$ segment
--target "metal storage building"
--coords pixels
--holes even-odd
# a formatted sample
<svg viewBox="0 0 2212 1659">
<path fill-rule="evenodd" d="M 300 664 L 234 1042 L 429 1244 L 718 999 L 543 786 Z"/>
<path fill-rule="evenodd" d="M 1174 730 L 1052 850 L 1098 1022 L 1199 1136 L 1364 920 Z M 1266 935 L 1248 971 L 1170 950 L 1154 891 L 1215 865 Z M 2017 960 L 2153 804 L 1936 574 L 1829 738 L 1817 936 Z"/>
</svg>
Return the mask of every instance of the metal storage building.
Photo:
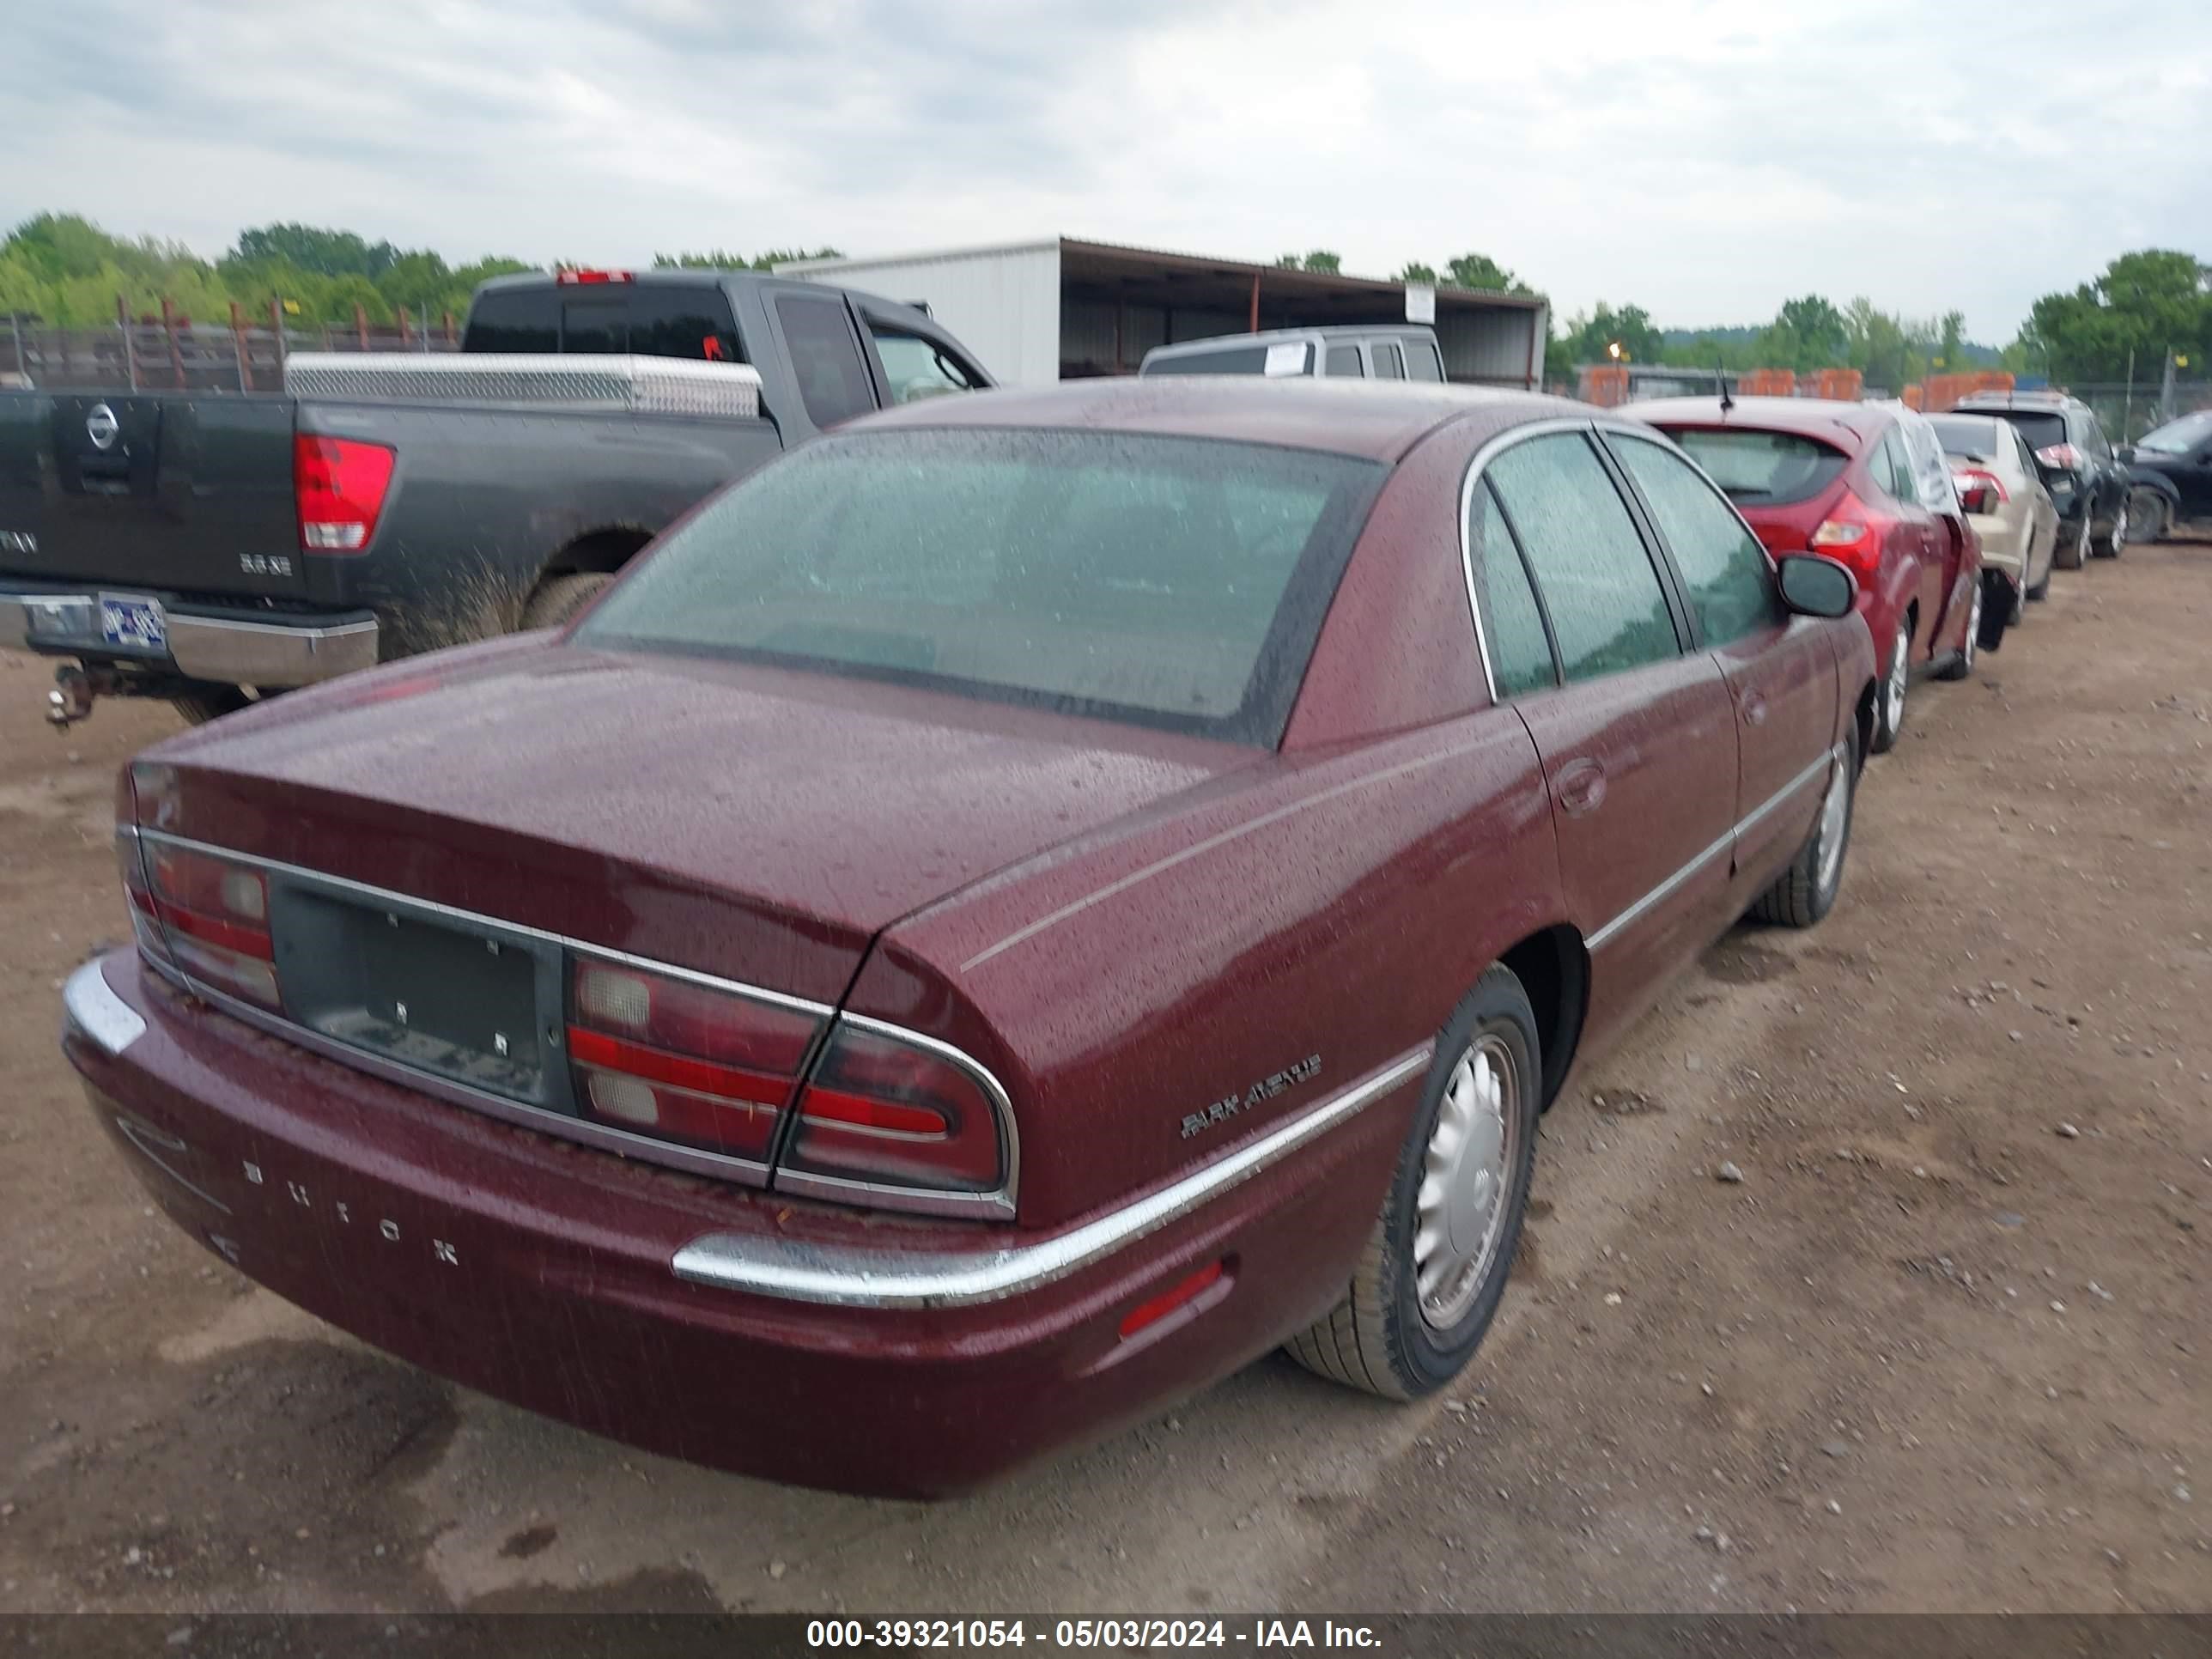
<svg viewBox="0 0 2212 1659">
<path fill-rule="evenodd" d="M 921 304 L 978 353 L 988 372 L 1008 386 L 1132 373 L 1152 345 L 1299 325 L 1406 322 L 1423 295 L 1403 283 L 1328 274 L 1057 236 L 1030 241 L 891 256 L 796 261 L 776 266 L 778 275 L 847 285 L 900 301 Z M 1549 315 L 1542 298 L 1438 287 L 1433 290 L 1434 320 L 1449 380 L 1459 382 L 1534 388 L 1540 384 Z"/>
</svg>

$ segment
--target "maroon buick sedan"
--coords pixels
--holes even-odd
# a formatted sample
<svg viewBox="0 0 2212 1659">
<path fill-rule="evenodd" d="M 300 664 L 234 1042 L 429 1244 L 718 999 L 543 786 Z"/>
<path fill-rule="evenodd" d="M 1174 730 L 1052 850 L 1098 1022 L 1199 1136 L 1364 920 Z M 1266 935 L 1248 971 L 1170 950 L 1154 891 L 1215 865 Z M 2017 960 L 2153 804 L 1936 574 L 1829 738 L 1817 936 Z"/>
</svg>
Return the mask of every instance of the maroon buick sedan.
<svg viewBox="0 0 2212 1659">
<path fill-rule="evenodd" d="M 1464 1367 L 1498 1305 L 1528 1199 L 1539 1113 L 1684 962 L 1747 912 L 1806 926 L 1835 900 L 1875 703 L 1873 654 L 1844 568 L 1810 555 L 1771 561 L 1711 481 L 1652 428 L 1552 399 L 1443 388 L 1187 379 L 1087 384 L 911 405 L 801 448 L 696 512 L 568 628 L 416 659 L 267 703 L 155 746 L 119 781 L 118 849 L 137 938 L 68 981 L 65 1043 L 105 1130 L 176 1223 L 250 1277 L 373 1344 L 501 1398 L 662 1453 L 778 1480 L 878 1494 L 944 1495 L 1156 1411 L 1279 1345 L 1332 1378 L 1401 1399 L 1435 1390 Z"/>
</svg>

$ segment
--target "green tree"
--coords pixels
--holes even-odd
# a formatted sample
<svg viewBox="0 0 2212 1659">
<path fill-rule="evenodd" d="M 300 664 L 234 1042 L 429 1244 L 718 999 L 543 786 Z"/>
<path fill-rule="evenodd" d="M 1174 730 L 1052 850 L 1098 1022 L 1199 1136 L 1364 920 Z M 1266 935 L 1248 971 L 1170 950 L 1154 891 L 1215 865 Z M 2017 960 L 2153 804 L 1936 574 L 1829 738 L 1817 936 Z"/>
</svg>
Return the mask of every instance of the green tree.
<svg viewBox="0 0 2212 1659">
<path fill-rule="evenodd" d="M 1613 361 L 1607 347 L 1616 343 L 1621 347 L 1623 362 L 1656 362 L 1663 361 L 1664 337 L 1642 307 L 1632 305 L 1617 311 L 1601 300 L 1588 315 L 1578 314 L 1566 323 L 1565 334 L 1553 342 L 1546 359 L 1563 369 L 1568 367 L 1604 363 Z"/>
<path fill-rule="evenodd" d="M 1316 249 L 1304 254 L 1300 262 L 1300 268 L 1307 271 L 1326 274 L 1339 274 L 1340 270 L 1340 257 L 1334 252 L 1323 249 Z"/>
<path fill-rule="evenodd" d="M 1776 336 L 1777 357 L 1770 366 L 1802 371 L 1840 365 L 1848 344 L 1848 331 L 1844 317 L 1829 300 L 1815 294 L 1784 301 L 1769 331 Z"/>
<path fill-rule="evenodd" d="M 1469 251 L 1449 259 L 1445 267 L 1445 279 L 1455 287 L 1533 296 L 1535 291 L 1489 256 Z"/>
<path fill-rule="evenodd" d="M 1940 337 L 1935 358 L 1936 366 L 1946 373 L 1959 373 L 1966 367 L 1966 351 L 1963 337 L 1963 314 L 1955 309 L 1944 313 L 1940 322 Z"/>
<path fill-rule="evenodd" d="M 355 233 L 292 223 L 279 223 L 241 231 L 230 258 L 242 264 L 284 264 L 309 273 L 332 277 L 359 276 L 373 279 L 381 276 L 401 254 L 387 240 L 371 244 Z"/>
<path fill-rule="evenodd" d="M 2118 380 L 2124 377 L 2132 352 L 2139 376 L 2148 366 L 2161 365 L 2168 349 L 2192 355 L 2212 349 L 2212 293 L 2208 293 L 2208 268 L 2191 253 L 2147 248 L 2113 259 L 2099 278 L 2069 293 L 2044 295 L 2033 306 L 2028 325 L 2054 378 L 2079 380 Z"/>
<path fill-rule="evenodd" d="M 839 249 L 827 246 L 817 250 L 793 249 L 773 249 L 750 257 L 718 249 L 698 252 L 655 253 L 652 263 L 656 269 L 705 269 L 734 270 L 769 270 L 777 264 L 807 260 L 842 258 Z"/>
<path fill-rule="evenodd" d="M 1437 280 L 1437 274 L 1434 268 L 1417 261 L 1406 264 L 1393 279 L 1401 283 L 1434 285 Z"/>
</svg>

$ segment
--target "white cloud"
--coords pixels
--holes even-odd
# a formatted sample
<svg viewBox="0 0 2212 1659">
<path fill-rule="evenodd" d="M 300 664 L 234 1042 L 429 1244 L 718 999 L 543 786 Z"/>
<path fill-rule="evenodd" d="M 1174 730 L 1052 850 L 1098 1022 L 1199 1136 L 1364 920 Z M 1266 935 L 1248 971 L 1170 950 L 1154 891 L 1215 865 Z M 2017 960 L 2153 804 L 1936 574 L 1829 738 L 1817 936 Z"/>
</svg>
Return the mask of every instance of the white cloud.
<svg viewBox="0 0 2212 1659">
<path fill-rule="evenodd" d="M 835 244 L 855 253 L 1058 232 L 1255 257 L 1325 245 L 1366 272 L 1479 248 L 1550 292 L 1562 310 L 1634 301 L 1673 325 L 1764 320 L 1790 295 L 1813 290 L 1923 316 L 1958 306 L 1978 338 L 2008 338 L 2035 295 L 2086 280 L 2125 248 L 2158 242 L 2212 255 L 2212 41 L 2196 0 L 2094 11 L 2069 0 L 1929 6 L 1872 0 L 1719 0 L 1674 6 L 1564 0 L 1528 9 L 1435 3 L 988 0 L 924 7 L 865 0 L 757 10 L 676 0 L 629 5 L 392 0 L 381 6 L 88 0 L 13 22 L 0 82 L 9 132 L 0 221 L 47 209 L 84 211 L 118 232 L 176 235 L 212 253 L 244 226 L 283 218 L 341 226 L 464 259 L 487 252 L 629 262 L 672 248 Z"/>
</svg>

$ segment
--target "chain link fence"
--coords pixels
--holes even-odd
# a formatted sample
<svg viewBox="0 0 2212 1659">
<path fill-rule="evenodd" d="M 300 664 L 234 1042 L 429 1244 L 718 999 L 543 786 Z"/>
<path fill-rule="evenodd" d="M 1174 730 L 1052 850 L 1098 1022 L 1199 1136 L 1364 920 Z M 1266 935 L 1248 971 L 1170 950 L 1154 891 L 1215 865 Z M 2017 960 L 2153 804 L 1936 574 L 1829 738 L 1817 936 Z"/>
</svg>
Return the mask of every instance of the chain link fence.
<svg viewBox="0 0 2212 1659">
<path fill-rule="evenodd" d="M 2112 443 L 2134 443 L 2146 434 L 2172 419 L 2212 407 L 2212 379 L 2176 380 L 2168 400 L 2156 379 L 2146 383 L 2106 382 L 2069 385 L 2063 389 L 2094 408 Z"/>
</svg>

